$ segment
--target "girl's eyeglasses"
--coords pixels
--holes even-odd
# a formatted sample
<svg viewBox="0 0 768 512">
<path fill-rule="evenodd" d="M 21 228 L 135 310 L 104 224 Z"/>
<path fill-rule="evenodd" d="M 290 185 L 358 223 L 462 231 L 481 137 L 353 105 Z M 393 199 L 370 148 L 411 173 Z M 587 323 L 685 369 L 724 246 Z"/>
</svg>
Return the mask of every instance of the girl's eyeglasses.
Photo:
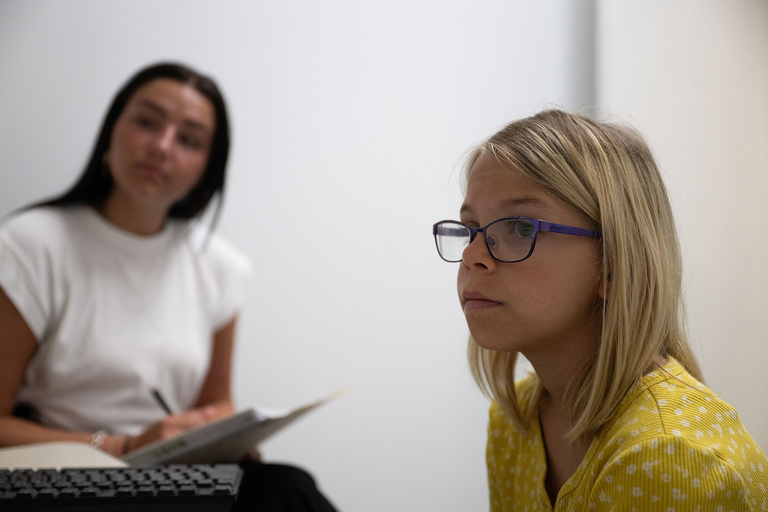
<svg viewBox="0 0 768 512">
<path fill-rule="evenodd" d="M 478 233 L 482 233 L 489 251 L 493 258 L 501 262 L 510 263 L 522 261 L 531 256 L 535 246 L 537 234 L 542 231 L 594 238 L 600 238 L 600 231 L 565 225 L 524 217 L 506 217 L 494 221 L 483 227 L 477 228 L 471 227 L 457 221 L 447 220 L 441 221 L 433 225 L 433 232 L 438 252 L 441 258 L 448 262 L 460 262 L 463 257 L 463 253 L 467 246 L 474 240 Z"/>
</svg>

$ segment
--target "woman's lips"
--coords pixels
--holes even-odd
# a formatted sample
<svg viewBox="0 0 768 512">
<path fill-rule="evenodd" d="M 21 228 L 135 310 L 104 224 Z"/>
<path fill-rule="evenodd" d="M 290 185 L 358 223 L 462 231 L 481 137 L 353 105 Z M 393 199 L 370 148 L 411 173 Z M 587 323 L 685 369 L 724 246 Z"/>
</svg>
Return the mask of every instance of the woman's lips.
<svg viewBox="0 0 768 512">
<path fill-rule="evenodd" d="M 165 174 L 160 166 L 148 163 L 141 163 L 140 167 L 144 175 L 158 181 L 162 181 Z"/>
</svg>

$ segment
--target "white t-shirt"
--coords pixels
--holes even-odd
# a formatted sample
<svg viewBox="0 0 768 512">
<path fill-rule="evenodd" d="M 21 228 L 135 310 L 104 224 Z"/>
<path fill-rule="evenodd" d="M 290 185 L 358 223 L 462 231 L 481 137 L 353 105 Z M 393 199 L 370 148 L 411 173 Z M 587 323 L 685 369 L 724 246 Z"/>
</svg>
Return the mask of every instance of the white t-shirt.
<svg viewBox="0 0 768 512">
<path fill-rule="evenodd" d="M 171 408 L 177 412 L 190 408 L 196 402 L 210 363 L 213 335 L 237 314 L 242 305 L 251 269 L 247 258 L 207 228 L 171 220 L 157 236 L 137 236 L 118 229 L 89 206 L 61 208 L 38 208 L 23 212 L 0 225 L 0 286 L 12 301 L 38 340 L 38 349 L 27 369 L 16 400 L 32 406 L 40 415 L 44 425 L 74 431 L 94 431 L 100 429 L 135 435 L 166 415 L 150 394 L 150 388 L 158 388 Z"/>
</svg>

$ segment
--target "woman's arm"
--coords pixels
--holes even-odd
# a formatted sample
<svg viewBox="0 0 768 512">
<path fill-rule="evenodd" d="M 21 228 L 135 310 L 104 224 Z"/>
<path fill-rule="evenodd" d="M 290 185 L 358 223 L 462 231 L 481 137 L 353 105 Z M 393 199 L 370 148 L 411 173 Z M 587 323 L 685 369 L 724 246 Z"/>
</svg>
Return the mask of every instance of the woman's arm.
<svg viewBox="0 0 768 512">
<path fill-rule="evenodd" d="M 82 432 L 71 432 L 47 428 L 36 423 L 15 417 L 12 414 L 19 386 L 29 363 L 37 349 L 37 341 L 30 328 L 2 288 L 0 288 L 0 360 L 0 447 L 55 441 L 75 441 L 90 444 L 94 438 L 94 433 Z M 101 439 L 101 450 L 114 455 L 121 455 L 126 437 L 121 435 L 107 435 Z"/>
<path fill-rule="evenodd" d="M 234 318 L 214 334 L 212 357 L 209 369 L 196 404 L 198 408 L 202 407 L 213 406 L 224 416 L 234 413 L 234 406 L 231 394 L 232 360 L 237 317 Z"/>
<path fill-rule="evenodd" d="M 197 407 L 215 407 L 218 417 L 230 415 L 235 411 L 234 404 L 231 394 L 231 383 L 234 340 L 237 316 L 216 333 L 214 340 L 214 346 L 210 368 L 197 402 Z M 256 446 L 245 457 L 249 459 L 258 460 L 262 457 Z"/>
</svg>

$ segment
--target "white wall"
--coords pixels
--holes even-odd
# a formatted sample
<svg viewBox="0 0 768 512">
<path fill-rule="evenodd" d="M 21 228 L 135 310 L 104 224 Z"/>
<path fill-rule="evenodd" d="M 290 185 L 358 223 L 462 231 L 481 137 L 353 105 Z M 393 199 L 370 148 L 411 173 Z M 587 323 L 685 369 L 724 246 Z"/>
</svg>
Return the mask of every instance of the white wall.
<svg viewBox="0 0 768 512">
<path fill-rule="evenodd" d="M 650 141 L 666 174 L 684 248 L 685 282 L 690 324 L 690 336 L 703 365 L 707 383 L 738 410 L 746 427 L 764 449 L 768 446 L 768 381 L 765 368 L 768 361 L 768 250 L 768 150 L 768 2 L 761 0 L 682 0 L 674 2 L 663 0 L 617 2 L 602 0 L 598 2 L 597 69 L 598 101 L 605 109 L 635 123 Z"/>
<path fill-rule="evenodd" d="M 219 79 L 231 107 L 235 136 L 225 208 L 219 229 L 252 257 L 258 271 L 239 333 L 236 392 L 240 405 L 289 406 L 346 385 L 349 393 L 264 445 L 265 459 L 294 462 L 308 468 L 343 510 L 483 510 L 487 504 L 483 458 L 486 401 L 473 386 L 464 359 L 465 328 L 454 292 L 455 267 L 439 261 L 428 230 L 434 221 L 455 216 L 460 200 L 456 176 L 462 151 L 506 122 L 552 104 L 575 109 L 597 105 L 635 123 L 648 138 L 664 168 L 677 213 L 684 246 L 691 335 L 711 386 L 737 407 L 750 431 L 764 447 L 768 444 L 768 420 L 763 404 L 768 385 L 762 368 L 768 359 L 768 274 L 762 269 L 768 256 L 768 219 L 765 214 L 768 123 L 768 3 L 762 0 L 598 1 L 596 16 L 591 2 L 472 1 L 302 2 L 30 0 L 0 0 L 0 190 L 0 214 L 68 187 L 82 167 L 105 109 L 116 88 L 137 68 L 161 59 L 182 59 Z"/>
<path fill-rule="evenodd" d="M 236 369 L 236 398 L 241 405 L 290 406 L 346 385 L 349 393 L 263 445 L 265 459 L 290 461 L 307 467 L 343 511 L 480 511 L 487 507 L 484 448 L 487 401 L 472 384 L 463 354 L 467 332 L 455 295 L 455 268 L 437 257 L 430 231 L 432 222 L 457 215 L 460 198 L 456 177 L 463 151 L 507 122 L 553 104 L 574 108 L 593 106 L 592 9 L 590 1 L 473 0 L 278 2 L 111 0 L 1 0 L 0 7 L 0 213 L 65 189 L 80 171 L 106 107 L 117 87 L 138 68 L 160 59 L 180 59 L 210 73 L 220 81 L 233 113 L 234 143 L 225 208 L 219 229 L 253 258 L 257 274 L 240 327 Z"/>
</svg>

